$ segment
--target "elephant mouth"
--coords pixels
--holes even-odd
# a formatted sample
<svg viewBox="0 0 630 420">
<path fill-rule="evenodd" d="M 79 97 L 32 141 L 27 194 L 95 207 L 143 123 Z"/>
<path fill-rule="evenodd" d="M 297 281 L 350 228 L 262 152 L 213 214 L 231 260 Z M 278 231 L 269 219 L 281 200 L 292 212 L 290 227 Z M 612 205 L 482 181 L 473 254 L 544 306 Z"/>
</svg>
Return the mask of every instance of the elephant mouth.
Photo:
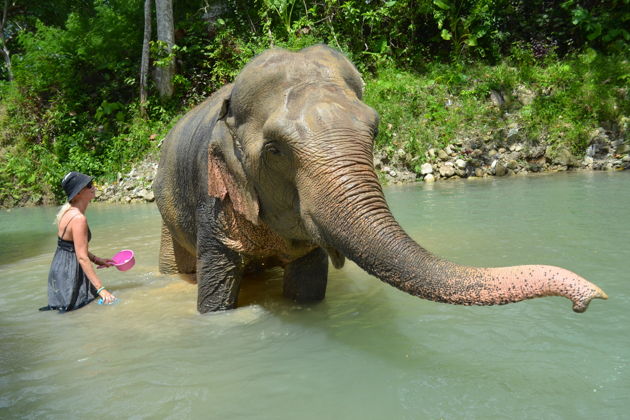
<svg viewBox="0 0 630 420">
<path fill-rule="evenodd" d="M 324 247 L 324 248 L 328 255 L 333 265 L 336 269 L 341 269 L 344 265 L 345 261 L 345 257 L 341 252 L 334 248 L 329 246 Z"/>
</svg>

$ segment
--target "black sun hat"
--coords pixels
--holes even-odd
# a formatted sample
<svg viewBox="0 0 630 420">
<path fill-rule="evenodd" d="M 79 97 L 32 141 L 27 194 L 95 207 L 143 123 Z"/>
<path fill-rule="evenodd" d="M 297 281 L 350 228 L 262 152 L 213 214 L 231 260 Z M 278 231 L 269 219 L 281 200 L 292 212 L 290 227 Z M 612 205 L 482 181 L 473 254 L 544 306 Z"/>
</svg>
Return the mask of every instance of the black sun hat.
<svg viewBox="0 0 630 420">
<path fill-rule="evenodd" d="M 82 173 L 73 171 L 65 175 L 61 182 L 61 184 L 67 196 L 67 200 L 70 201 L 85 187 L 91 182 L 93 178 L 89 176 Z"/>
</svg>

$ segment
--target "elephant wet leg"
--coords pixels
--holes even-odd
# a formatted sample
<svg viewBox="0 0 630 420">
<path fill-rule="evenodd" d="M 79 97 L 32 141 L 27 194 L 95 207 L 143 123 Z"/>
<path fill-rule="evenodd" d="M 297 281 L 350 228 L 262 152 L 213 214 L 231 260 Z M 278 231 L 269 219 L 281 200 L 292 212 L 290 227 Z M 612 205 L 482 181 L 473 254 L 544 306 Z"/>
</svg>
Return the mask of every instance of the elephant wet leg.
<svg viewBox="0 0 630 420">
<path fill-rule="evenodd" d="M 205 217 L 208 213 L 202 210 L 198 214 L 198 224 L 197 263 L 197 277 L 198 295 L 197 310 L 202 313 L 236 308 L 242 278 L 244 273 L 244 266 L 242 258 L 238 253 L 230 249 L 217 240 L 213 231 L 217 228 L 214 222 Z"/>
<path fill-rule="evenodd" d="M 164 274 L 176 274 L 180 273 L 185 274 L 190 274 L 195 272 L 196 261 L 194 256 L 176 242 L 166 225 L 162 222 L 159 258 L 159 271 Z"/>
<path fill-rule="evenodd" d="M 317 248 L 306 255 L 292 262 L 285 267 L 284 276 L 283 293 L 285 297 L 299 302 L 316 301 L 324 299 L 327 284 L 328 266 L 328 257 L 325 251 L 321 248 Z"/>
</svg>

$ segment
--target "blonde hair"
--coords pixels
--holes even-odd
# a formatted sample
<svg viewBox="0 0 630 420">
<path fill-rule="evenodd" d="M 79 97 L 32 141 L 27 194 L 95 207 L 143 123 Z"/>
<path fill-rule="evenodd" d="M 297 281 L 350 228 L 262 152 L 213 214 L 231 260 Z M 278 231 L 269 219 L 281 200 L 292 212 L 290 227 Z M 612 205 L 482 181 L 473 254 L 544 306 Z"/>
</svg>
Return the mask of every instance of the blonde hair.
<svg viewBox="0 0 630 420">
<path fill-rule="evenodd" d="M 60 225 L 59 224 L 64 214 L 71 208 L 71 204 L 70 202 L 66 202 L 59 210 L 56 216 L 54 224 Z"/>
</svg>

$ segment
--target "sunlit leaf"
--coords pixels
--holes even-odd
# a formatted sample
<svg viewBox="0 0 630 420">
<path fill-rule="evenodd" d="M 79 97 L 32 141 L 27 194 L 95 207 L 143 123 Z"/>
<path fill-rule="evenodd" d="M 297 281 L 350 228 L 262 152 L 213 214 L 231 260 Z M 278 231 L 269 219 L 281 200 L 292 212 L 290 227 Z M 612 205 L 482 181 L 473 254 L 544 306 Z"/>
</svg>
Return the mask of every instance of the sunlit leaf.
<svg viewBox="0 0 630 420">
<path fill-rule="evenodd" d="M 451 5 L 447 2 L 443 0 L 434 0 L 433 3 L 440 8 L 444 10 L 449 10 L 451 7 Z"/>
</svg>

